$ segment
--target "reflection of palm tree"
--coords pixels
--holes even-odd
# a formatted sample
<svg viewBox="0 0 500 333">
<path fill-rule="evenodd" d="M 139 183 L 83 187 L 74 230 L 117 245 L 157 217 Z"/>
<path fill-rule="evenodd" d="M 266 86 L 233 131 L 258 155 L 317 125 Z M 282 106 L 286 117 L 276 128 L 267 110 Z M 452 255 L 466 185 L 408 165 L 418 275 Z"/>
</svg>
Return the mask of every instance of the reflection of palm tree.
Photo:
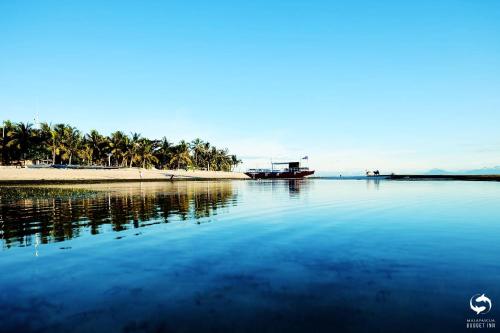
<svg viewBox="0 0 500 333">
<path fill-rule="evenodd" d="M 23 199 L 5 204 L 0 196 L 0 220 L 17 222 L 0 224 L 0 230 L 4 243 L 7 248 L 17 244 L 29 245 L 35 237 L 40 237 L 42 243 L 65 240 L 77 237 L 88 231 L 92 234 L 97 234 L 110 229 L 101 227 L 109 224 L 114 231 L 124 230 L 132 227 L 141 227 L 149 225 L 148 221 L 156 223 L 160 221 L 168 222 L 169 216 L 176 216 L 182 220 L 203 221 L 199 219 L 211 216 L 220 207 L 228 207 L 230 202 L 234 204 L 237 193 L 233 193 L 232 184 L 227 182 L 222 183 L 214 183 L 209 186 L 205 183 L 191 182 L 187 184 L 169 183 L 167 191 L 164 184 L 159 187 L 145 187 L 141 185 L 140 190 L 143 195 L 138 195 L 128 184 L 123 191 L 116 190 L 111 193 L 81 189 L 51 188 L 28 188 L 11 187 L 3 189 L 5 196 L 11 198 L 18 197 Z M 89 222 L 84 224 L 73 224 L 83 218 Z M 54 197 L 65 198 L 64 200 L 55 200 Z M 36 228 L 33 228 L 32 222 L 36 222 Z M 11 209 L 15 207 L 24 209 Z"/>
</svg>

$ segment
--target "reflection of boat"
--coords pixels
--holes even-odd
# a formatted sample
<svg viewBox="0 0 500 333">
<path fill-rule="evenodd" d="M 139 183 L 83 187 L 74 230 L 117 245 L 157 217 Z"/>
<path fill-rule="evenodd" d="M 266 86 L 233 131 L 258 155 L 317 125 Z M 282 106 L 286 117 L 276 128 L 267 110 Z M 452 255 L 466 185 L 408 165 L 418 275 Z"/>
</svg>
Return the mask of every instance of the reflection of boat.
<svg viewBox="0 0 500 333">
<path fill-rule="evenodd" d="M 271 169 L 250 169 L 244 173 L 253 179 L 278 179 L 303 178 L 310 175 L 314 174 L 315 170 L 309 170 L 309 167 L 301 167 L 299 162 L 282 162 L 280 163 L 271 163 Z M 287 167 L 280 169 L 275 169 L 275 165 L 286 165 Z"/>
</svg>

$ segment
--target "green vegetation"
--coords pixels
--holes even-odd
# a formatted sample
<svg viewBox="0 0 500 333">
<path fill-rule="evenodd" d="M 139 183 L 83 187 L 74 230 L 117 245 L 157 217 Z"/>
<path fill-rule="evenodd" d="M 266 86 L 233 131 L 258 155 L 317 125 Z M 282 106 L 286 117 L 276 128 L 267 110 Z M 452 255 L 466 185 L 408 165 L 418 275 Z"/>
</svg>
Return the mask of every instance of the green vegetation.
<svg viewBox="0 0 500 333">
<path fill-rule="evenodd" d="M 73 164 L 94 166 L 136 167 L 165 169 L 170 168 L 197 169 L 219 171 L 232 171 L 241 161 L 234 155 L 230 155 L 227 149 L 219 149 L 197 138 L 190 143 L 183 141 L 176 145 L 168 141 L 165 137 L 160 140 L 153 140 L 143 137 L 138 133 L 132 133 L 128 135 L 120 131 L 113 132 L 108 136 L 103 135 L 94 129 L 86 134 L 81 133 L 78 129 L 66 124 L 55 124 L 41 123 L 37 129 L 31 123 L 4 121 L 0 133 L 1 165 L 8 165 L 17 164 L 22 161 L 31 160 L 43 160 L 51 164 Z"/>
<path fill-rule="evenodd" d="M 49 200 L 64 199 L 87 198 L 97 195 L 100 192 L 92 190 L 77 188 L 40 187 L 29 187 L 16 185 L 18 186 L 4 186 L 0 187 L 0 202 L 4 204 L 21 200 Z"/>
</svg>

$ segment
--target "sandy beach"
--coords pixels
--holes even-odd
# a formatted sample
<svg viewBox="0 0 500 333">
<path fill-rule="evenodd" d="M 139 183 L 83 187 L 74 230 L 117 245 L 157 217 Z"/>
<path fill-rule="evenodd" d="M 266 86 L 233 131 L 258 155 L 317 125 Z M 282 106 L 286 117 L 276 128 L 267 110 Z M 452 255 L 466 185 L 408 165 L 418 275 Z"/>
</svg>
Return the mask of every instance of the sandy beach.
<svg viewBox="0 0 500 333">
<path fill-rule="evenodd" d="M 173 180 L 184 179 L 250 179 L 244 173 L 236 172 L 185 170 L 164 170 L 135 168 L 113 169 L 66 169 L 44 168 L 28 168 L 0 167 L 0 183 L 27 183 L 32 182 L 36 183 L 51 182 L 70 182 L 109 181 L 155 181 L 170 180 L 173 175 Z"/>
</svg>

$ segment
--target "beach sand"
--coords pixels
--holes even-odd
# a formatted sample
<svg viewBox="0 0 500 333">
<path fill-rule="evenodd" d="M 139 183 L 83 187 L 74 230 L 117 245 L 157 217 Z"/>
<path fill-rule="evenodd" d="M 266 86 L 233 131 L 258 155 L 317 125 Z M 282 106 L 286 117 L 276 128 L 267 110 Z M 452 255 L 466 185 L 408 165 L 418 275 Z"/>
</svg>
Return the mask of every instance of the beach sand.
<svg viewBox="0 0 500 333">
<path fill-rule="evenodd" d="M 66 169 L 44 168 L 28 168 L 0 167 L 0 183 L 13 183 L 17 182 L 24 183 L 35 182 L 33 183 L 46 182 L 75 182 L 80 181 L 84 182 L 91 181 L 153 181 L 170 180 L 172 175 L 174 179 L 250 179 L 243 173 L 238 172 L 206 171 L 164 170 L 133 168 L 115 169 Z"/>
</svg>

